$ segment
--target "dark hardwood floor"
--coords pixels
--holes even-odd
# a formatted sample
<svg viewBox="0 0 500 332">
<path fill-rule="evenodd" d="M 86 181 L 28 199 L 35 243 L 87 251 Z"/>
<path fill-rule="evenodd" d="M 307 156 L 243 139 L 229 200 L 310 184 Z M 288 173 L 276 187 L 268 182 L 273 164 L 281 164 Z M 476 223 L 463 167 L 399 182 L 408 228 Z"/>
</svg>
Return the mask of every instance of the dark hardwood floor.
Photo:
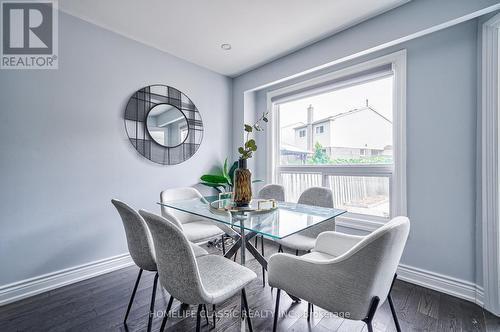
<svg viewBox="0 0 500 332">
<path fill-rule="evenodd" d="M 126 327 L 122 323 L 130 295 L 133 288 L 138 269 L 134 266 L 100 276 L 54 290 L 4 306 L 0 308 L 0 331 L 146 331 L 149 306 L 154 273 L 144 272 Z M 393 296 L 403 331 L 500 331 L 500 319 L 472 303 L 434 291 L 397 280 L 393 290 Z M 279 331 L 308 331 L 367 332 L 366 326 L 361 322 L 347 320 L 334 316 L 319 308 L 315 308 L 315 313 L 309 323 L 306 319 L 307 303 L 294 304 L 286 295 L 282 295 L 280 307 L 283 316 L 279 321 Z M 260 266 L 253 258 L 246 262 L 259 276 L 247 289 L 247 293 L 250 309 L 254 311 L 252 320 L 255 331 L 272 331 L 272 316 L 276 291 L 272 291 L 268 286 L 262 287 L 261 271 Z M 217 307 L 218 315 L 215 331 L 239 331 L 239 319 L 225 314 L 232 310 L 239 311 L 240 297 L 236 296 Z M 180 313 L 180 302 L 174 301 L 172 315 L 167 325 L 167 331 L 193 331 L 196 321 L 194 307 L 189 308 L 187 312 Z M 396 331 L 387 301 L 376 313 L 374 321 L 375 331 Z M 158 331 L 161 323 L 163 311 L 167 306 L 169 295 L 163 291 L 158 291 L 155 307 L 160 314 L 154 318 L 153 331 Z M 266 242 L 266 256 L 277 252 L 277 248 Z M 202 319 L 202 330 L 207 331 L 212 328 Z M 213 313 L 209 307 L 209 314 Z"/>
</svg>

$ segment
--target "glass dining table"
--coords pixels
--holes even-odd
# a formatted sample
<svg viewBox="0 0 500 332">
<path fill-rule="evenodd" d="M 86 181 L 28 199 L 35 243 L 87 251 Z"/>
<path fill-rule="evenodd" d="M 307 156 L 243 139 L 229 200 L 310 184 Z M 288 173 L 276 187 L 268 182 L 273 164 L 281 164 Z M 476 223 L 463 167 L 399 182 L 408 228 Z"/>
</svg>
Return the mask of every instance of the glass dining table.
<svg viewBox="0 0 500 332">
<path fill-rule="evenodd" d="M 262 267 L 264 285 L 265 272 L 267 268 L 267 259 L 249 242 L 252 238 L 259 234 L 272 239 L 282 239 L 299 232 L 341 215 L 347 211 L 331 208 L 326 208 L 295 203 L 283 202 L 274 202 L 272 207 L 268 209 L 261 209 L 256 200 L 252 201 L 249 207 L 243 208 L 234 208 L 231 201 L 227 199 L 220 200 L 217 196 L 207 196 L 207 197 L 183 199 L 157 203 L 162 206 L 209 219 L 213 221 L 230 227 L 238 232 L 239 236 L 235 241 L 233 245 L 225 254 L 225 258 L 231 258 L 240 250 L 241 265 L 245 265 L 247 251 L 255 258 Z M 241 331 L 245 331 L 245 318 L 242 314 Z M 291 294 L 287 294 L 296 302 L 300 302 L 300 299 Z M 243 297 L 240 305 L 244 308 Z"/>
<path fill-rule="evenodd" d="M 209 219 L 215 222 L 224 224 L 238 231 L 240 236 L 235 241 L 234 245 L 226 252 L 225 257 L 230 258 L 240 249 L 241 264 L 245 266 L 247 250 L 257 260 L 264 270 L 267 270 L 267 261 L 252 244 L 249 240 L 259 234 L 271 239 L 282 239 L 299 232 L 341 215 L 347 211 L 333 208 L 327 208 L 288 202 L 276 202 L 275 208 L 267 211 L 262 211 L 256 208 L 252 208 L 253 201 L 248 209 L 220 209 L 231 202 L 228 200 L 219 200 L 217 196 L 206 196 L 208 197 L 184 199 L 157 203 L 163 206 Z"/>
</svg>

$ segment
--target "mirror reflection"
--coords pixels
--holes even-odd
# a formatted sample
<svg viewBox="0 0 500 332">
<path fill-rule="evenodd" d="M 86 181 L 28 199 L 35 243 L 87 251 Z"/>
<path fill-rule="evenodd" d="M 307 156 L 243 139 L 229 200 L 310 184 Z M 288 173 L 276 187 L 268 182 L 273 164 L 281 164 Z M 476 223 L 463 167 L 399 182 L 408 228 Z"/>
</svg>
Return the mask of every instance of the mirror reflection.
<svg viewBox="0 0 500 332">
<path fill-rule="evenodd" d="M 184 142 L 188 134 L 188 127 L 187 120 L 183 113 L 177 107 L 167 104 L 160 104 L 152 108 L 147 115 L 146 125 L 151 138 L 159 144 L 166 147 L 174 147 Z"/>
</svg>

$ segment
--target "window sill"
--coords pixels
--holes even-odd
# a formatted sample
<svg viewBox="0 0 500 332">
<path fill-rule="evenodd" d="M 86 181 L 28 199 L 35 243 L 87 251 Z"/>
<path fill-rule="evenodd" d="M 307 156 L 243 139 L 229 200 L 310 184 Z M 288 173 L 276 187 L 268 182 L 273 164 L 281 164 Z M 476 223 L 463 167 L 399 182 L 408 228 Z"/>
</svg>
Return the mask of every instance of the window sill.
<svg viewBox="0 0 500 332">
<path fill-rule="evenodd" d="M 384 218 L 376 217 L 372 217 L 359 215 L 355 215 L 350 213 L 347 213 L 343 215 L 335 218 L 336 222 L 336 225 L 341 227 L 348 228 L 365 232 L 372 232 L 385 224 L 389 220 Z"/>
</svg>

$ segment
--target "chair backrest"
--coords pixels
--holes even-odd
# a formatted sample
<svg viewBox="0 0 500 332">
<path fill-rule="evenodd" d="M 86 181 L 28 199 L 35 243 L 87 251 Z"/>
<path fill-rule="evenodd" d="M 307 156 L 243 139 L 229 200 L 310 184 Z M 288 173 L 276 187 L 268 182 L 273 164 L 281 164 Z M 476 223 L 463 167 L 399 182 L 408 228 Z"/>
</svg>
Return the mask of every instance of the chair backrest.
<svg viewBox="0 0 500 332">
<path fill-rule="evenodd" d="M 258 193 L 258 198 L 265 199 L 275 199 L 273 200 L 284 202 L 285 200 L 285 191 L 283 186 L 282 185 L 274 184 L 268 184 L 261 188 Z"/>
<path fill-rule="evenodd" d="M 380 300 L 380 305 L 384 303 L 387 297 L 407 240 L 410 228 L 410 222 L 408 218 L 400 216 L 393 219 L 389 222 L 367 236 L 347 252 L 337 258 L 341 261 L 336 263 L 334 269 L 340 269 L 346 272 L 346 279 L 353 279 L 346 282 L 351 284 L 351 289 L 346 292 L 349 296 L 342 300 L 342 304 L 351 314 L 352 319 L 361 319 L 365 317 L 368 312 L 369 306 L 374 296 L 378 296 Z"/>
<path fill-rule="evenodd" d="M 298 204 L 303 204 L 316 206 L 328 208 L 333 208 L 333 195 L 331 190 L 327 188 L 321 187 L 312 187 L 305 190 L 300 196 L 298 200 Z"/>
<path fill-rule="evenodd" d="M 183 232 L 175 225 L 162 217 L 140 209 L 139 212 L 151 230 L 157 256 L 158 273 L 161 285 L 175 298 L 183 303 L 192 304 L 204 303 L 206 293 L 202 285 L 196 260 L 190 244 Z"/>
<path fill-rule="evenodd" d="M 117 210 L 122 220 L 126 235 L 128 248 L 131 256 L 135 264 L 140 268 L 150 271 L 154 271 L 157 269 L 153 244 L 150 232 L 143 218 L 133 209 L 125 203 L 115 199 L 110 200 Z"/>
<path fill-rule="evenodd" d="M 194 198 L 201 198 L 203 197 L 199 191 L 194 188 L 190 187 L 182 187 L 178 188 L 174 188 L 165 190 L 160 193 L 160 202 L 164 203 L 165 202 L 179 200 Z M 193 215 L 163 206 L 161 206 L 161 210 L 162 216 L 167 217 L 166 211 L 167 212 L 175 217 L 181 223 L 185 223 L 190 221 L 193 219 Z"/>
</svg>

